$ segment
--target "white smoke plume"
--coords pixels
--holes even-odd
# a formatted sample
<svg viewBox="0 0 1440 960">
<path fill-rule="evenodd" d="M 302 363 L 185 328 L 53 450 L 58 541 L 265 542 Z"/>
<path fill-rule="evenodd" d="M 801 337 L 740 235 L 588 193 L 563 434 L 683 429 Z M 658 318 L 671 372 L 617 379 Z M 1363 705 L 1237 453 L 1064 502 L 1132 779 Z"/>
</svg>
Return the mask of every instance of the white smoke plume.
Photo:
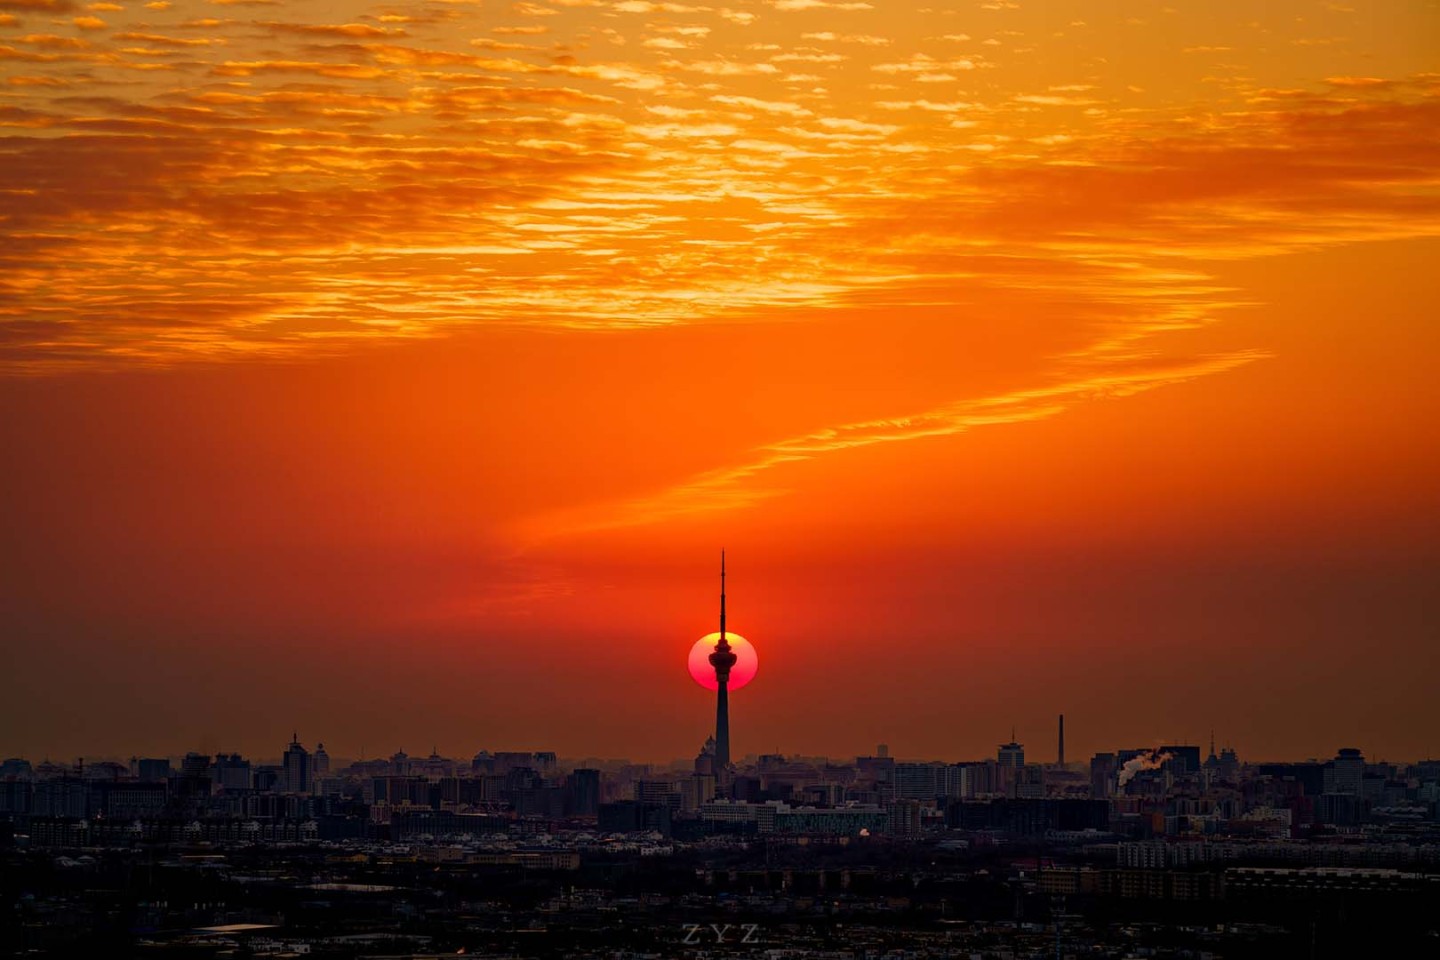
<svg viewBox="0 0 1440 960">
<path fill-rule="evenodd" d="M 1156 751 L 1149 754 L 1143 754 L 1132 758 L 1125 763 L 1119 772 L 1118 781 L 1118 787 L 1122 788 L 1141 771 L 1157 769 L 1174 756 L 1170 752 L 1160 753 Z"/>
</svg>

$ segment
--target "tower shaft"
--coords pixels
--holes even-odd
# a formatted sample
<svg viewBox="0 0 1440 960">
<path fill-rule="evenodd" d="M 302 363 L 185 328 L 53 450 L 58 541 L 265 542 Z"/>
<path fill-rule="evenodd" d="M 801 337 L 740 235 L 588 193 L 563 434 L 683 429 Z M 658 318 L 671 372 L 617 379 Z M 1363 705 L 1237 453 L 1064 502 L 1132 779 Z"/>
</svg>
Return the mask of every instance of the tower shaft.
<svg viewBox="0 0 1440 960">
<path fill-rule="evenodd" d="M 717 772 L 725 769 L 730 763 L 729 721 L 728 708 L 728 677 L 718 680 L 716 724 L 716 735 L 715 739 L 716 747 L 715 760 Z"/>
</svg>

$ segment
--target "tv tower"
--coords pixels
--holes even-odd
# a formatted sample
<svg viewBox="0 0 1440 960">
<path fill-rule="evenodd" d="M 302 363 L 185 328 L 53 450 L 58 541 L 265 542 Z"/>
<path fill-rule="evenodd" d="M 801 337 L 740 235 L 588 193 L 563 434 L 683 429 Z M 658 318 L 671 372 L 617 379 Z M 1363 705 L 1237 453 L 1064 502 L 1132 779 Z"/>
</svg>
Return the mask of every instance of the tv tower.
<svg viewBox="0 0 1440 960">
<path fill-rule="evenodd" d="M 728 685 L 730 671 L 737 661 L 737 657 L 730 647 L 726 635 L 725 556 L 722 549 L 720 608 L 720 636 L 714 651 L 708 657 L 709 663 L 714 667 L 717 684 L 717 704 L 715 746 L 715 763 L 717 776 L 730 765 L 730 749 L 728 703 Z"/>
</svg>

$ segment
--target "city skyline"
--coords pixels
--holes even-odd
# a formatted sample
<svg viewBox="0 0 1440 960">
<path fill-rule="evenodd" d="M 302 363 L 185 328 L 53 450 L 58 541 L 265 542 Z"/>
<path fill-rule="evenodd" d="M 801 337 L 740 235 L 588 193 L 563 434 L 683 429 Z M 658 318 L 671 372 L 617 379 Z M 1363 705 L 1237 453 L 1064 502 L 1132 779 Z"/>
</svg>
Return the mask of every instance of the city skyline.
<svg viewBox="0 0 1440 960">
<path fill-rule="evenodd" d="M 453 750 L 442 750 L 434 737 L 428 750 L 407 751 L 402 744 L 376 749 L 336 747 L 325 748 L 326 739 L 314 738 L 317 749 L 336 763 L 367 763 L 403 757 L 416 762 L 438 758 L 457 763 L 484 756 L 518 753 L 545 753 L 554 756 L 561 766 L 610 765 L 630 764 L 680 769 L 692 765 L 691 755 L 666 757 L 634 756 L 619 752 L 595 754 L 568 754 L 543 744 L 490 743 Z M 997 736 L 988 754 L 1015 753 L 1026 763 L 1077 770 L 1087 766 L 1096 755 L 1120 753 L 1163 755 L 1166 750 L 1181 748 L 1202 751 L 1201 756 L 1240 755 L 1232 743 L 1212 736 L 1208 742 L 1192 742 L 1186 738 L 1174 738 L 1145 743 L 1127 740 L 1106 744 L 1063 763 L 1058 760 L 1054 742 L 1047 747 L 1015 736 L 1012 729 L 1011 740 L 1004 742 Z M 284 752 L 265 752 L 273 747 L 250 750 L 224 745 L 220 749 L 132 750 L 116 754 L 92 753 L 73 756 L 18 754 L 11 759 L 64 768 L 96 763 L 127 763 L 151 757 L 175 761 L 191 755 L 204 757 L 238 755 L 257 762 L 284 765 Z M 759 748 L 732 757 L 735 765 L 752 764 L 767 756 L 846 763 L 865 757 L 884 757 L 900 763 L 967 765 L 994 759 L 985 753 L 962 755 L 932 755 L 899 753 L 887 742 L 840 753 L 815 752 L 803 749 Z M 1358 750 L 1370 762 L 1400 764 L 1428 763 L 1437 759 L 1431 756 L 1400 757 L 1375 754 L 1358 745 L 1348 742 L 1308 756 L 1242 756 L 1243 763 L 1252 764 L 1279 762 L 1325 763 L 1342 750 Z M 295 729 L 284 747 L 305 747 L 308 741 Z"/>
<path fill-rule="evenodd" d="M 1222 738 L 1247 757 L 1323 757 L 1345 744 L 1374 757 L 1423 758 L 1440 743 L 1431 679 L 1440 674 L 1440 397 L 1433 370 L 1440 347 L 1440 6 L 1287 0 L 1252 9 L 1195 1 L 726 0 L 718 5 L 640 0 L 0 1 L 0 645 L 0 756 L 263 750 L 299 729 L 354 750 L 532 744 L 578 756 L 692 757 L 716 724 L 717 698 L 687 677 L 685 653 L 714 626 L 714 554 L 731 557 L 729 627 L 765 653 L 760 682 L 728 690 L 736 755 L 782 748 L 842 756 L 884 741 L 903 756 L 986 756 L 1014 724 L 1019 741 L 1049 744 L 1063 712 L 1069 752 Z"/>
<path fill-rule="evenodd" d="M 428 956 L 464 954 L 541 957 L 713 956 L 716 943 L 746 960 L 787 952 L 834 959 L 895 944 L 914 957 L 1044 955 L 1073 947 L 1097 956 L 1190 957 L 1192 944 L 1224 947 L 1226 957 L 1411 955 L 1433 941 L 1440 872 L 1440 761 L 1390 764 L 1343 746 L 1326 762 L 1247 762 L 1230 749 L 1172 744 L 1099 753 L 1080 765 L 1038 763 L 1014 737 L 979 763 L 906 762 L 883 745 L 853 760 L 771 755 L 718 766 L 715 737 L 690 766 L 564 760 L 549 750 L 481 750 L 472 759 L 396 754 L 352 762 L 306 746 L 294 730 L 279 764 L 228 753 L 59 765 L 0 759 L 0 856 L 5 866 L 5 938 L 41 955 L 225 946 L 341 956 L 412 943 Z M 1055 749 L 1064 748 L 1064 716 L 1058 716 Z M 694 938 L 701 929 L 718 935 L 715 945 Z"/>
</svg>

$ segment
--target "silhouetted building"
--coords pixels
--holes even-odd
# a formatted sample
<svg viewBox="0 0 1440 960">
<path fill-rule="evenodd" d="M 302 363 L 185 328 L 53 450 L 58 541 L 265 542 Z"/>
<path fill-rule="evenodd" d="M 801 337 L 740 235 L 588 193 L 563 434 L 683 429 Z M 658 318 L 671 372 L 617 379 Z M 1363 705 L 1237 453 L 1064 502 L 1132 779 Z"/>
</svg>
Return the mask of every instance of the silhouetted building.
<svg viewBox="0 0 1440 960">
<path fill-rule="evenodd" d="M 1012 793 L 1015 797 L 1025 799 L 1037 799 L 1045 796 L 1045 789 L 1043 767 L 1039 764 L 1027 764 L 1017 771 Z"/>
<path fill-rule="evenodd" d="M 1201 754 L 1199 746 L 1183 745 L 1167 745 L 1158 747 L 1155 753 L 1161 756 L 1169 754 L 1170 758 L 1165 761 L 1165 769 L 1174 774 L 1179 775 L 1197 773 L 1201 770 Z"/>
<path fill-rule="evenodd" d="M 311 758 L 311 777 L 312 783 L 329 775 L 330 768 L 330 759 L 322 741 L 320 742 Z"/>
<path fill-rule="evenodd" d="M 1091 792 L 1092 797 L 1099 799 L 1108 798 L 1114 794 L 1118 773 L 1118 765 L 1116 755 L 1112 753 L 1097 753 L 1092 758 L 1090 768 Z"/>
<path fill-rule="evenodd" d="M 706 774 L 696 774 L 679 783 L 682 798 L 681 809 L 687 812 L 696 812 L 703 804 L 713 801 L 716 795 L 716 777 Z"/>
<path fill-rule="evenodd" d="M 138 779 L 148 782 L 165 781 L 170 777 L 171 767 L 168 758 L 140 758 L 136 764 L 136 772 Z"/>
<path fill-rule="evenodd" d="M 939 762 L 926 763 L 899 763 L 894 765 L 894 796 L 899 799 L 933 800 L 947 795 L 947 788 L 949 765 Z"/>
<path fill-rule="evenodd" d="M 1012 741 L 998 747 L 996 760 L 997 766 L 996 775 L 998 792 L 1014 797 L 1016 788 L 1020 780 L 1020 775 L 1025 766 L 1025 755 L 1023 745 L 1015 741 L 1012 736 Z"/>
<path fill-rule="evenodd" d="M 538 785 L 512 790 L 506 790 L 503 796 L 518 817 L 538 817 L 557 819 L 564 816 L 565 806 L 565 792 L 562 787 L 549 785 L 542 781 Z"/>
<path fill-rule="evenodd" d="M 1365 775 L 1365 764 L 1362 753 L 1358 748 L 1341 748 L 1335 759 L 1324 765 L 1323 782 L 1323 793 L 1357 796 L 1362 795 L 1362 785 Z"/>
<path fill-rule="evenodd" d="M 186 754 L 181 763 L 180 776 L 187 779 L 208 779 L 209 775 L 210 762 L 209 755 L 192 752 Z"/>
<path fill-rule="evenodd" d="M 950 804 L 946 811 L 946 824 L 951 828 L 969 830 L 995 830 L 1018 836 L 1041 836 L 1051 830 L 1074 831 L 1092 830 L 1103 831 L 1109 828 L 1109 803 L 1097 800 L 1031 799 L 1014 799 L 983 802 L 964 801 Z"/>
<path fill-rule="evenodd" d="M 284 788 L 284 767 L 275 765 L 261 765 L 253 769 L 253 788 L 260 792 L 270 792 Z"/>
<path fill-rule="evenodd" d="M 673 781 L 659 781 L 641 780 L 635 782 L 633 786 L 635 800 L 645 805 L 667 805 L 673 813 L 681 807 L 681 795 L 678 785 Z"/>
<path fill-rule="evenodd" d="M 646 804 L 635 801 L 620 801 L 622 802 L 600 804 L 597 827 L 603 832 L 628 833 L 646 831 L 655 831 L 668 838 L 671 833 L 671 808 L 664 804 Z"/>
<path fill-rule="evenodd" d="M 290 793 L 308 794 L 311 789 L 311 774 L 310 755 L 299 742 L 298 733 L 292 736 L 292 740 L 283 755 L 282 764 L 284 771 L 284 791 Z"/>
<path fill-rule="evenodd" d="M 896 797 L 896 761 L 891 756 L 877 756 L 870 757 L 856 757 L 855 793 L 863 793 L 868 795 L 865 799 L 870 802 L 885 802 Z"/>
<path fill-rule="evenodd" d="M 30 780 L 16 777 L 7 777 L 0 780 L 0 814 L 28 814 L 32 812 L 34 785 Z"/>
<path fill-rule="evenodd" d="M 694 771 L 696 775 L 717 776 L 716 749 L 716 742 L 714 736 L 707 738 L 700 752 L 697 756 L 694 763 Z"/>
<path fill-rule="evenodd" d="M 112 781 L 91 783 L 88 800 L 89 816 L 129 821 L 160 816 L 165 810 L 168 799 L 167 782 Z"/>
<path fill-rule="evenodd" d="M 31 763 L 27 760 L 20 758 L 8 758 L 0 762 L 0 779 L 20 778 L 27 779 L 33 777 L 34 773 Z"/>
<path fill-rule="evenodd" d="M 172 799 L 187 802 L 191 807 L 203 801 L 211 795 L 213 784 L 210 775 L 210 757 L 205 754 L 190 752 L 182 759 L 179 775 L 170 779 Z"/>
<path fill-rule="evenodd" d="M 1270 777 L 1280 781 L 1291 780 L 1299 785 L 1303 795 L 1312 797 L 1317 796 L 1324 792 L 1325 772 L 1325 765 L 1312 761 L 1299 763 L 1269 763 L 1259 764 L 1255 771 L 1262 777 Z"/>
<path fill-rule="evenodd" d="M 36 781 L 34 786 L 32 812 L 38 817 L 81 819 L 87 816 L 87 786 L 79 777 L 63 776 Z"/>
<path fill-rule="evenodd" d="M 887 807 L 888 820 L 887 827 L 889 833 L 898 836 L 919 836 L 922 830 L 921 805 L 919 801 L 914 799 L 897 799 Z"/>
<path fill-rule="evenodd" d="M 251 764 L 237 753 L 227 754 L 217 754 L 212 768 L 215 785 L 226 791 L 248 790 L 253 786 Z"/>
<path fill-rule="evenodd" d="M 601 788 L 601 774 L 598 769 L 586 768 L 579 768 L 572 771 L 568 779 L 570 794 L 570 813 L 575 816 L 588 817 L 598 817 Z"/>
<path fill-rule="evenodd" d="M 1337 826 L 1357 826 L 1365 822 L 1369 807 L 1368 803 L 1362 796 L 1340 793 L 1324 793 L 1315 800 L 1315 816 L 1320 822 Z"/>
</svg>

